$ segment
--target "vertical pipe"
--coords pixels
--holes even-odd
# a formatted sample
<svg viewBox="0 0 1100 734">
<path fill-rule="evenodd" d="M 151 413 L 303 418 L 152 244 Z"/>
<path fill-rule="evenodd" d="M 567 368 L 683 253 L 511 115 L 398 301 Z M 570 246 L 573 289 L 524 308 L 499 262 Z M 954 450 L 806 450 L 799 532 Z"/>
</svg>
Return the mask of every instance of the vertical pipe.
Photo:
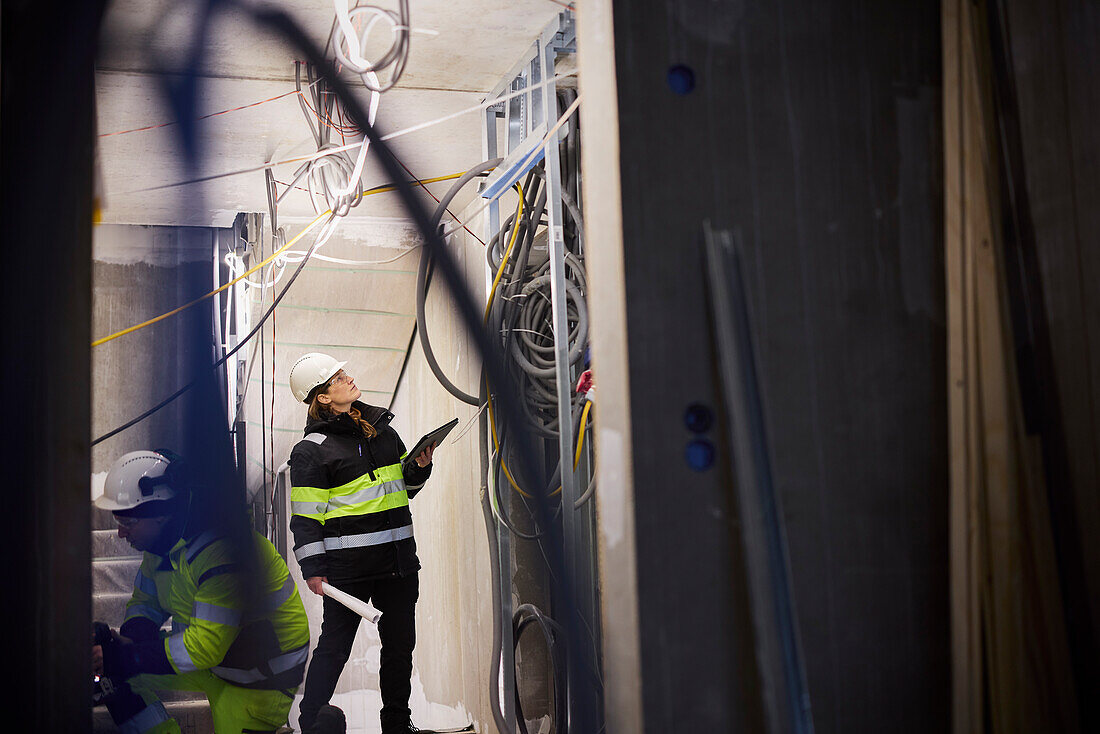
<svg viewBox="0 0 1100 734">
<path fill-rule="evenodd" d="M 515 668 L 512 623 L 512 595 L 511 546 L 509 532 L 497 532 L 501 608 L 493 612 L 500 614 L 501 642 L 500 652 L 503 677 L 503 690 L 502 699 L 503 716 L 509 732 L 515 731 Z M 498 157 L 497 116 L 494 107 L 484 110 L 483 151 L 483 161 Z M 493 200 L 487 209 L 484 233 L 485 238 L 488 243 L 500 226 L 498 201 Z M 506 136 L 511 137 L 510 103 L 505 103 Z M 494 276 L 486 265 L 486 298 Z M 491 435 L 486 437 L 488 452 L 491 457 L 493 449 Z M 502 495 L 501 502 L 508 506 L 510 498 Z M 483 474 L 489 470 L 489 466 L 482 466 Z"/>
<path fill-rule="evenodd" d="M 573 431 L 571 408 L 571 379 L 569 357 L 567 299 L 565 280 L 564 244 L 561 197 L 561 178 L 558 141 L 555 134 L 545 143 L 546 209 L 548 220 L 552 319 L 559 420 L 559 456 L 562 487 L 563 557 L 565 564 L 563 584 L 571 592 L 575 592 L 573 585 L 576 574 L 576 523 L 573 508 L 576 496 L 572 457 Z M 555 57 L 554 39 L 559 27 L 551 25 L 539 40 L 542 79 L 554 77 Z M 541 89 L 543 116 L 549 130 L 557 115 L 556 84 L 548 84 Z M 569 710 L 569 720 L 572 725 L 578 710 L 576 696 L 579 691 L 573 672 L 578 661 L 570 659 L 566 679 L 566 694 Z M 560 615 L 576 616 L 576 608 L 562 609 Z M 575 593 L 568 593 L 566 598 L 575 598 Z M 568 625 L 572 629 L 577 630 L 577 625 Z"/>
</svg>

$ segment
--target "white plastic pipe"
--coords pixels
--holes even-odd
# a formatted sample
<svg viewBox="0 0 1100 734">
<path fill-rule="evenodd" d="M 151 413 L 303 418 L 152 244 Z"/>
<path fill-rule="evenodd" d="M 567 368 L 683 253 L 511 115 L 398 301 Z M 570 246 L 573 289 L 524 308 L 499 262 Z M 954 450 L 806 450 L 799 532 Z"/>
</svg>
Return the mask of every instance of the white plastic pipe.
<svg viewBox="0 0 1100 734">
<path fill-rule="evenodd" d="M 377 609 L 365 602 L 332 586 L 326 582 L 322 582 L 322 589 L 325 595 L 332 598 L 372 623 L 377 624 L 381 614 Z"/>
</svg>

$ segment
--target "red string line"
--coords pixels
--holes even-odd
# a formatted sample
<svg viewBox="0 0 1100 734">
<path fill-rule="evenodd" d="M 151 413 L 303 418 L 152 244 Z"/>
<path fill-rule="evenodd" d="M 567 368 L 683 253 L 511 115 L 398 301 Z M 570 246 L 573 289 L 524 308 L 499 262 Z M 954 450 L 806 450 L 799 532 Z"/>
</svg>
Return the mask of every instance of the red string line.
<svg viewBox="0 0 1100 734">
<path fill-rule="evenodd" d="M 300 94 L 297 90 L 289 92 L 257 102 L 241 106 L 212 113 L 195 118 L 196 121 L 202 120 L 221 115 L 257 106 L 281 99 L 294 94 Z M 99 134 L 98 137 L 101 138 L 161 128 L 177 124 L 179 120 L 165 123 L 128 130 Z"/>
</svg>

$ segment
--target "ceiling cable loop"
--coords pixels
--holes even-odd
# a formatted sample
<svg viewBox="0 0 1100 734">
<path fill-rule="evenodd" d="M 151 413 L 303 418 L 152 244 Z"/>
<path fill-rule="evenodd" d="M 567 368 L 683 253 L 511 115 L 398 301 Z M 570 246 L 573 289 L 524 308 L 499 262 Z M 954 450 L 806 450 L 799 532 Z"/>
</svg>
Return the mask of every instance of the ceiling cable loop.
<svg viewBox="0 0 1100 734">
<path fill-rule="evenodd" d="M 408 59 L 410 44 L 409 5 L 408 0 L 399 0 L 397 12 L 371 5 L 358 6 L 349 10 L 347 0 L 334 0 L 337 21 L 333 28 L 332 47 L 337 58 L 344 67 L 359 75 L 367 88 L 376 93 L 387 91 L 395 86 L 401 77 Z M 389 23 L 393 40 L 385 53 L 376 61 L 367 60 L 362 54 L 372 30 L 380 20 Z M 380 82 L 377 73 L 390 68 L 390 78 L 384 83 Z M 370 15 L 360 31 L 355 28 L 353 20 Z"/>
</svg>

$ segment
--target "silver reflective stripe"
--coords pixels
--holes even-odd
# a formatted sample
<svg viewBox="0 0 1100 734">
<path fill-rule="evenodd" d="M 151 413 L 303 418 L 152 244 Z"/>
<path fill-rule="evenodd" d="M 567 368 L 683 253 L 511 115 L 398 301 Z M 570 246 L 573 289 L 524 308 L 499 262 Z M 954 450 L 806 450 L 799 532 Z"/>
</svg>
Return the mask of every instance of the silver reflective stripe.
<svg viewBox="0 0 1100 734">
<path fill-rule="evenodd" d="M 331 496 L 328 505 L 330 509 L 348 506 L 371 500 L 379 499 L 387 494 L 399 492 L 405 489 L 404 482 L 400 480 L 393 480 L 361 490 L 350 495 L 338 496 Z"/>
<path fill-rule="evenodd" d="M 239 684 L 246 684 L 255 683 L 264 679 L 266 676 L 257 669 L 245 670 L 215 666 L 210 670 L 220 678 Z"/>
<path fill-rule="evenodd" d="M 422 482 L 422 483 L 415 485 L 406 485 L 406 489 L 411 490 L 416 490 L 422 488 L 426 482 Z"/>
<path fill-rule="evenodd" d="M 134 587 L 140 591 L 156 598 L 157 594 L 157 589 L 154 581 L 148 577 L 144 575 L 139 567 L 134 582 Z"/>
<path fill-rule="evenodd" d="M 294 549 L 294 554 L 299 563 L 303 560 L 310 557 L 324 554 L 326 548 L 324 542 L 318 541 Z"/>
<path fill-rule="evenodd" d="M 288 575 L 282 586 L 277 590 L 268 595 L 265 601 L 265 608 L 267 612 L 272 612 L 276 610 L 292 597 L 295 589 L 295 584 L 293 579 Z"/>
<path fill-rule="evenodd" d="M 239 626 L 241 615 L 240 611 L 209 603 L 196 601 L 193 605 L 191 617 L 193 621 L 197 619 L 214 623 L 231 626 Z"/>
<path fill-rule="evenodd" d="M 126 613 L 126 621 L 132 618 L 139 617 L 147 618 L 154 622 L 158 625 L 163 624 L 169 615 L 158 608 L 140 604 L 128 606 Z"/>
<path fill-rule="evenodd" d="M 268 661 L 268 665 L 275 676 L 306 662 L 308 655 L 308 644 L 278 656 Z M 211 669 L 219 678 L 242 684 L 252 684 L 263 680 L 269 677 L 256 668 L 247 670 L 217 666 Z"/>
<path fill-rule="evenodd" d="M 211 543 L 215 539 L 216 535 L 211 531 L 205 531 L 188 544 L 190 548 L 187 555 L 187 559 L 188 563 L 193 562 L 195 557 Z"/>
<path fill-rule="evenodd" d="M 142 734 L 152 729 L 159 724 L 170 720 L 165 708 L 159 700 L 148 705 L 121 725 L 118 729 L 124 734 Z"/>
<path fill-rule="evenodd" d="M 318 514 L 322 515 L 326 512 L 328 505 L 324 502 L 291 502 L 291 514 L 296 515 L 311 515 Z"/>
<path fill-rule="evenodd" d="M 413 537 L 413 528 L 411 524 L 399 528 L 369 533 L 326 538 L 323 540 L 326 551 L 333 550 L 371 546 Z"/>
<path fill-rule="evenodd" d="M 317 433 L 311 433 L 305 436 L 305 440 L 311 441 L 319 445 L 324 442 L 327 437 L 325 434 Z"/>
<path fill-rule="evenodd" d="M 269 661 L 269 665 L 275 674 L 279 674 L 305 663 L 308 657 L 309 648 L 307 643 L 301 647 L 279 656 Z"/>
<path fill-rule="evenodd" d="M 184 633 L 174 634 L 168 638 L 168 644 L 171 657 L 177 668 L 181 673 L 192 672 L 198 669 L 192 660 L 184 644 Z"/>
<path fill-rule="evenodd" d="M 188 629 L 189 625 L 185 623 L 177 621 L 174 617 L 173 619 L 171 631 L 171 634 L 179 634 Z"/>
</svg>

